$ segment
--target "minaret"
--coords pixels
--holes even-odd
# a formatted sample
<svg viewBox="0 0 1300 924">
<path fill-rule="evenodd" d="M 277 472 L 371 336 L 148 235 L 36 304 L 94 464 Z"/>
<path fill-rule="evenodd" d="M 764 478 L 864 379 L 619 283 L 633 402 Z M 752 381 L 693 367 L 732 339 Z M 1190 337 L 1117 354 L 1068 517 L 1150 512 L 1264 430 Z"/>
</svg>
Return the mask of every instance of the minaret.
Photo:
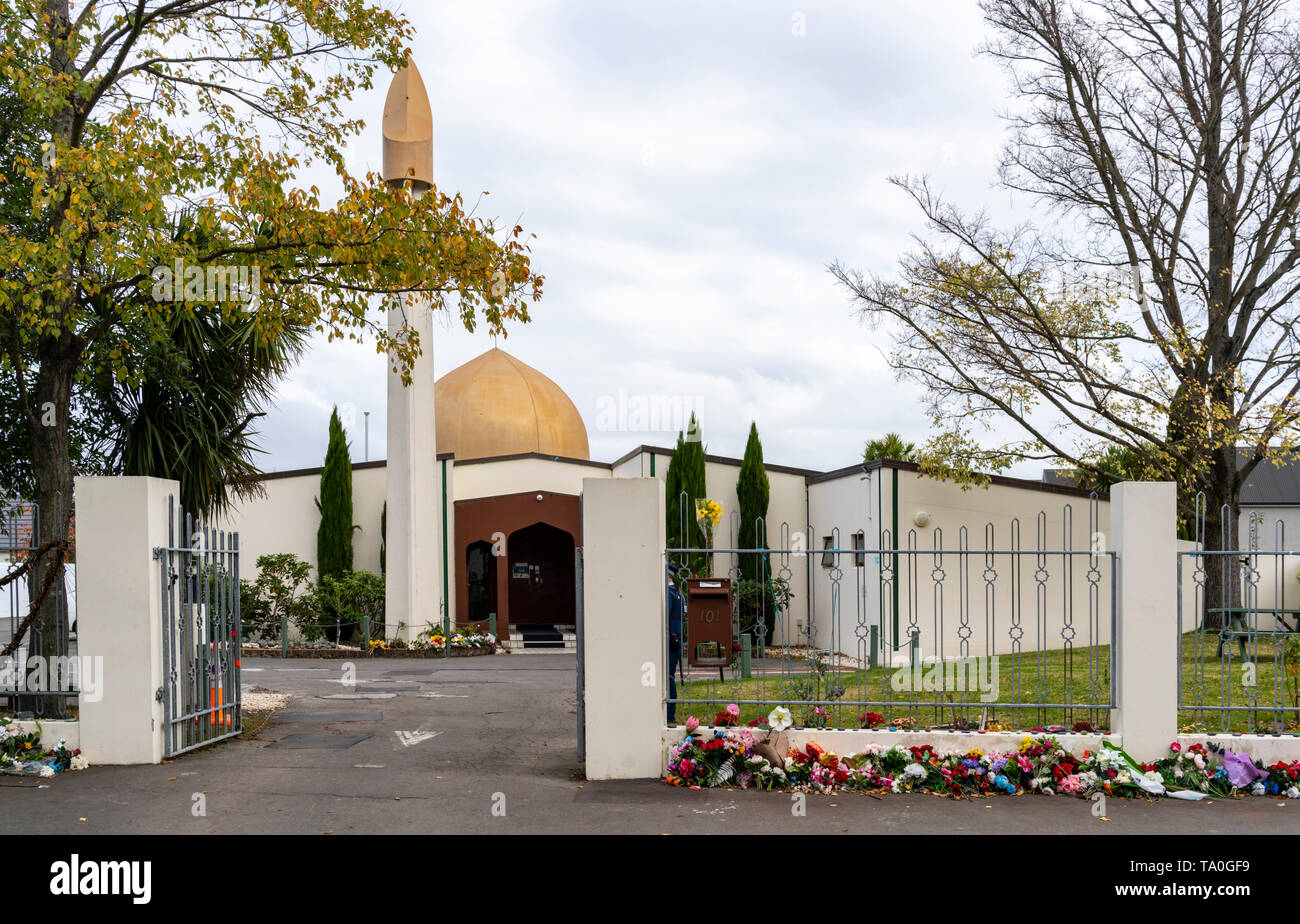
<svg viewBox="0 0 1300 924">
<path fill-rule="evenodd" d="M 388 308 L 388 330 L 395 336 L 405 329 L 418 332 L 421 354 L 415 362 L 409 387 L 390 369 L 387 386 L 386 541 L 386 637 L 396 637 L 398 622 L 406 624 L 399 635 L 410 643 L 429 624 L 442 624 L 440 524 L 442 514 L 436 456 L 432 310 L 428 299 L 419 298 L 412 302 L 399 298 Z M 413 62 L 409 59 L 393 78 L 385 101 L 382 126 L 383 144 L 383 180 L 398 187 L 409 180 L 414 195 L 421 196 L 432 186 L 432 113 L 425 86 Z"/>
</svg>

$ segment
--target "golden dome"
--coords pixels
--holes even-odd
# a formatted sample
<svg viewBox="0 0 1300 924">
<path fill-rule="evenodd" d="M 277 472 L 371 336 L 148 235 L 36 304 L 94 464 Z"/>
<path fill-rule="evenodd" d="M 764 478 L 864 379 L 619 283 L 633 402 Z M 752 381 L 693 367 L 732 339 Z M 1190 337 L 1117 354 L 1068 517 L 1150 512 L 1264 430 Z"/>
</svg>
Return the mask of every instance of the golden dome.
<svg viewBox="0 0 1300 924">
<path fill-rule="evenodd" d="M 436 451 L 453 453 L 458 461 L 524 453 L 535 453 L 588 460 L 589 456 L 588 436 L 581 415 L 564 391 L 545 375 L 495 347 L 438 379 L 435 384 Z"/>
</svg>

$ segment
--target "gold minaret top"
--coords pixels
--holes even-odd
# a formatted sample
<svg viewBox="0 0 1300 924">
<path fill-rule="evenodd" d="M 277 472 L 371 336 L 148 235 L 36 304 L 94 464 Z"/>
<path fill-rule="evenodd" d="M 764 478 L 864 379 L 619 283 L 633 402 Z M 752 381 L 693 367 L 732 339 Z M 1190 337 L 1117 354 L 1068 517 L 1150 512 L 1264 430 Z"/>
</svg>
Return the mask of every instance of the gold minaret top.
<svg viewBox="0 0 1300 924">
<path fill-rule="evenodd" d="M 390 85 L 384 107 L 382 126 L 383 144 L 383 179 L 396 186 L 409 179 L 417 191 L 427 190 L 433 184 L 432 127 L 431 108 L 423 80 L 409 56 L 406 64 L 396 72 Z"/>
</svg>

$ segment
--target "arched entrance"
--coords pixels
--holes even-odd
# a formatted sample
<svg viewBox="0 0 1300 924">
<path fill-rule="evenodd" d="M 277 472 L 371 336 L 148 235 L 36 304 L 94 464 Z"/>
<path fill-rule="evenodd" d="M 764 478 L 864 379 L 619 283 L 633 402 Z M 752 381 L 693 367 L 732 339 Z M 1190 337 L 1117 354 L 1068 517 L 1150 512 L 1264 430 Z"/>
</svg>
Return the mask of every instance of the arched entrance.
<svg viewBox="0 0 1300 924">
<path fill-rule="evenodd" d="M 497 557 L 492 554 L 492 543 L 485 541 L 471 543 L 466 550 L 466 567 L 468 598 L 468 615 L 471 622 L 487 621 L 490 614 L 498 613 L 497 576 Z"/>
<path fill-rule="evenodd" d="M 573 625 L 575 621 L 575 544 L 573 536 L 564 530 L 544 522 L 538 522 L 509 534 L 507 550 L 508 572 L 508 599 L 511 624 L 519 625 Z"/>
</svg>

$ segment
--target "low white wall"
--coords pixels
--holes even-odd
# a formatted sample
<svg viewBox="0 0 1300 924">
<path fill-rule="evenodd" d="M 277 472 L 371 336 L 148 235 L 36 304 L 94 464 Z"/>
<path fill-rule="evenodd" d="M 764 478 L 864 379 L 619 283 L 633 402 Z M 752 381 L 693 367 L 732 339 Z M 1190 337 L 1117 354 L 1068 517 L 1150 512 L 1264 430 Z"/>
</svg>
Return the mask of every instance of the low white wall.
<svg viewBox="0 0 1300 924">
<path fill-rule="evenodd" d="M 39 730 L 41 735 L 39 743 L 41 748 L 51 749 L 57 746 L 61 739 L 69 750 L 76 750 L 81 747 L 80 722 L 68 720 L 54 720 L 28 721 L 24 720 L 13 723 L 21 734 L 32 734 Z"/>
<path fill-rule="evenodd" d="M 924 731 L 891 731 L 847 729 L 792 729 L 785 733 L 791 747 L 802 749 L 811 741 L 842 756 L 861 753 L 874 745 L 887 749 L 896 745 L 904 748 L 931 745 L 941 756 L 979 750 L 985 752 L 1011 753 L 1017 751 L 1027 734 L 1023 732 Z M 1114 746 L 1123 746 L 1119 735 L 1081 734 L 1066 733 L 1052 736 L 1071 754 L 1082 757 L 1085 750 L 1096 752 L 1104 741 Z M 663 727 L 660 734 L 662 757 L 659 772 L 666 775 L 669 749 L 683 740 L 686 731 L 682 726 Z"/>
<path fill-rule="evenodd" d="M 1300 759 L 1300 735 L 1273 736 L 1252 735 L 1179 734 L 1176 739 L 1183 749 L 1197 743 L 1208 746 L 1211 742 L 1224 749 L 1230 749 L 1237 753 L 1245 753 L 1267 766 L 1280 761 L 1292 761 Z"/>
</svg>

